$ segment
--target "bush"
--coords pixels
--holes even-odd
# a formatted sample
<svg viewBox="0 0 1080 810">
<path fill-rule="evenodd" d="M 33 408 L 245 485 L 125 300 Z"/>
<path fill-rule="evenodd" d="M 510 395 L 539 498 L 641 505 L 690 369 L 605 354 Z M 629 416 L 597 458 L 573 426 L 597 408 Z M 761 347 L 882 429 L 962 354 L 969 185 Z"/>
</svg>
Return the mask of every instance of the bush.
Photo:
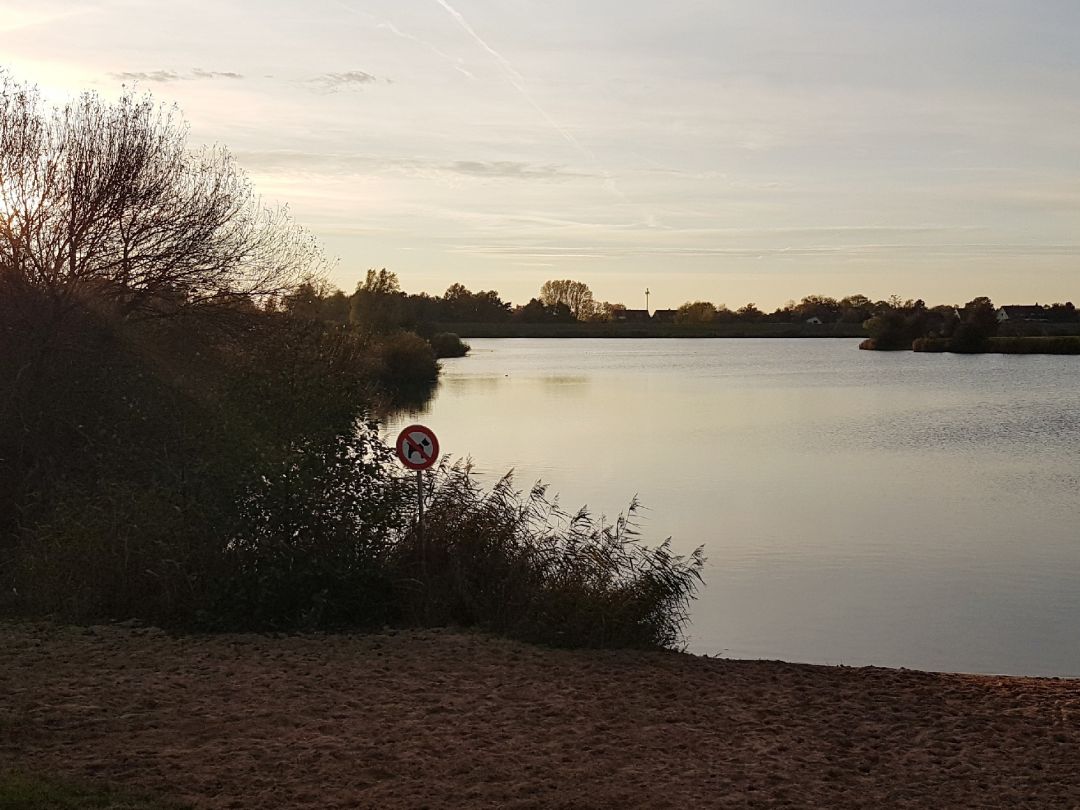
<svg viewBox="0 0 1080 810">
<path fill-rule="evenodd" d="M 992 337 L 987 340 L 987 351 L 1010 354 L 1046 354 L 1075 355 L 1080 354 L 1080 336 L 1062 336 L 1004 337 Z"/>
<path fill-rule="evenodd" d="M 986 330 L 982 325 L 972 322 L 965 322 L 957 325 L 950 340 L 949 351 L 955 353 L 980 353 L 986 350 L 988 335 Z"/>
<path fill-rule="evenodd" d="M 225 563 L 226 575 L 208 619 L 213 623 L 242 628 L 363 627 L 395 619 L 387 559 L 399 527 L 407 524 L 410 489 L 391 467 L 391 452 L 378 438 L 374 425 L 359 426 L 355 434 L 328 443 L 299 447 L 274 471 L 268 473 L 243 501 L 238 529 L 228 544 Z"/>
<path fill-rule="evenodd" d="M 430 340 L 436 359 L 461 357 L 466 355 L 470 351 L 471 347 L 460 338 L 457 334 L 448 332 L 441 332 L 433 335 Z"/>
<path fill-rule="evenodd" d="M 418 623 L 477 626 L 530 641 L 562 646 L 609 647 L 677 646 L 705 563 L 700 547 L 687 559 L 671 553 L 669 540 L 652 549 L 641 542 L 633 520 L 637 501 L 612 524 L 582 511 L 572 515 L 562 512 L 538 484 L 526 496 L 514 489 L 509 474 L 486 493 L 472 476 L 468 465 L 442 465 L 430 481 L 424 537 L 410 531 L 394 549 L 393 562 L 405 619 Z"/>
<path fill-rule="evenodd" d="M 384 386 L 392 388 L 402 386 L 419 385 L 436 382 L 438 375 L 438 366 L 432 346 L 425 340 L 412 332 L 396 332 L 390 334 L 371 338 L 368 348 L 370 358 L 372 377 Z"/>
<path fill-rule="evenodd" d="M 538 487 L 522 498 L 507 478 L 485 493 L 464 467 L 443 467 L 431 478 L 426 537 L 421 539 L 412 523 L 413 478 L 402 474 L 371 424 L 355 422 L 372 381 L 434 378 L 437 368 L 429 343 L 412 334 L 367 337 L 345 328 L 253 311 L 221 313 L 222 320 L 128 322 L 84 305 L 50 320 L 49 301 L 34 291 L 7 289 L 0 307 L 0 423 L 0 597 L 4 611 L 82 621 L 136 618 L 163 626 L 262 629 L 365 627 L 390 622 L 457 623 L 562 646 L 676 645 L 702 570 L 700 551 L 685 560 L 672 554 L 667 543 L 651 550 L 639 543 L 631 513 L 611 524 L 561 512 Z"/>
<path fill-rule="evenodd" d="M 902 312 L 891 311 L 868 319 L 863 326 L 871 337 L 859 347 L 868 350 L 890 351 L 910 349 L 912 342 L 918 335 L 914 319 L 906 317 Z"/>
</svg>

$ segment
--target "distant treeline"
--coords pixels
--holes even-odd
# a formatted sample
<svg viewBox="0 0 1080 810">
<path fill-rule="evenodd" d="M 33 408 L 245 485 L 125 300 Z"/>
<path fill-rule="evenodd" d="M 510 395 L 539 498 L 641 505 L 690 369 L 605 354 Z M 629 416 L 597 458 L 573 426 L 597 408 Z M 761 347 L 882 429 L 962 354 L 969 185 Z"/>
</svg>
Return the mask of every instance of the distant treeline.
<svg viewBox="0 0 1080 810">
<path fill-rule="evenodd" d="M 902 350 L 920 346 L 920 350 L 946 351 L 960 353 L 978 353 L 994 350 L 990 341 L 997 336 L 1019 339 L 1076 333 L 1078 323 L 1077 313 L 1072 303 L 1037 306 L 996 307 L 989 297 L 978 297 L 959 307 L 936 307 L 928 309 L 919 302 L 876 315 L 865 322 L 864 326 L 869 336 L 860 348 L 875 350 Z M 1049 343 L 1033 343 L 1022 349 L 1023 353 L 1037 351 L 1037 347 L 1056 345 Z"/>
<path fill-rule="evenodd" d="M 376 333 L 402 327 L 425 334 L 462 323 L 470 329 L 456 331 L 475 336 L 510 334 L 576 335 L 590 336 L 610 333 L 617 336 L 679 333 L 663 326 L 702 327 L 701 334 L 773 334 L 776 330 L 750 329 L 740 332 L 740 327 L 769 324 L 838 326 L 831 333 L 858 335 L 864 325 L 872 336 L 881 336 L 885 345 L 895 342 L 907 349 L 916 337 L 947 335 L 976 310 L 990 312 L 996 320 L 996 310 L 989 298 L 980 297 L 961 305 L 950 304 L 930 306 L 924 301 L 891 297 L 879 301 L 857 293 L 838 299 L 822 295 L 810 295 L 766 313 L 751 302 L 735 309 L 705 301 L 689 301 L 674 310 L 636 310 L 619 303 L 596 301 L 587 285 L 574 280 L 550 280 L 541 287 L 538 296 L 521 305 L 513 305 L 494 290 L 471 291 L 458 282 L 450 286 L 442 296 L 403 292 L 395 272 L 370 270 L 351 295 L 322 283 L 304 283 L 289 295 L 275 300 L 272 306 L 299 317 L 362 325 Z M 1039 307 L 1038 323 L 1080 324 L 1072 302 Z M 593 327 L 598 324 L 625 325 L 625 329 Z M 481 328 L 485 325 L 506 324 L 506 329 Z"/>
</svg>

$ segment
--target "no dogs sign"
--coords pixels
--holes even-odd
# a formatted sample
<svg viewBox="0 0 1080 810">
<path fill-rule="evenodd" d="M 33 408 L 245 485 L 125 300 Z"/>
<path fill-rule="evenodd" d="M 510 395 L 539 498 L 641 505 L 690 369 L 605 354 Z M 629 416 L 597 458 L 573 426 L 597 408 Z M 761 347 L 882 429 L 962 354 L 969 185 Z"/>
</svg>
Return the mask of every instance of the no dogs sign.
<svg viewBox="0 0 1080 810">
<path fill-rule="evenodd" d="M 400 433 L 396 442 L 396 451 L 399 459 L 406 468 L 419 471 L 427 469 L 433 465 L 437 459 L 439 452 L 439 443 L 433 431 L 425 426 L 415 424 L 404 428 Z"/>
</svg>

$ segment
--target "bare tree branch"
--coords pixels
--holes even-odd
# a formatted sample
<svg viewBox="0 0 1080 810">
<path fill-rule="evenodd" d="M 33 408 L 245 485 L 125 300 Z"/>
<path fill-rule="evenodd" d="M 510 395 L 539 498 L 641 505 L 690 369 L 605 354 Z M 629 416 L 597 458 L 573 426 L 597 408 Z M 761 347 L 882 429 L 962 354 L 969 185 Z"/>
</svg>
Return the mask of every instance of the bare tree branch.
<svg viewBox="0 0 1080 810">
<path fill-rule="evenodd" d="M 36 89 L 0 74 L 0 264 L 33 285 L 49 291 L 61 307 L 78 297 L 92 296 L 109 302 L 125 314 L 140 312 L 165 314 L 230 300 L 256 301 L 291 290 L 302 279 L 321 275 L 326 266 L 315 240 L 292 221 L 285 207 L 266 207 L 226 150 L 217 146 L 188 151 L 188 127 L 176 109 L 157 106 L 151 97 L 126 94 L 112 104 L 89 92 L 63 107 L 46 107 Z"/>
</svg>

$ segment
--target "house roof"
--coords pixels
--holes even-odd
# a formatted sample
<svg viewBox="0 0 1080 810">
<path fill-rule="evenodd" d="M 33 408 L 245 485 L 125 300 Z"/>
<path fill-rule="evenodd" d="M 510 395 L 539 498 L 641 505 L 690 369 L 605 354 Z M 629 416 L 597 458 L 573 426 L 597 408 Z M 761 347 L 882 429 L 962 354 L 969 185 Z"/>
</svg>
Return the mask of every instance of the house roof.
<svg viewBox="0 0 1080 810">
<path fill-rule="evenodd" d="M 623 320 L 649 320 L 649 314 L 646 309 L 625 309 L 615 315 L 616 319 Z"/>
<path fill-rule="evenodd" d="M 1006 305 L 999 308 L 1009 319 L 1030 320 L 1038 319 L 1042 320 L 1048 317 L 1046 310 L 1040 305 Z"/>
</svg>

